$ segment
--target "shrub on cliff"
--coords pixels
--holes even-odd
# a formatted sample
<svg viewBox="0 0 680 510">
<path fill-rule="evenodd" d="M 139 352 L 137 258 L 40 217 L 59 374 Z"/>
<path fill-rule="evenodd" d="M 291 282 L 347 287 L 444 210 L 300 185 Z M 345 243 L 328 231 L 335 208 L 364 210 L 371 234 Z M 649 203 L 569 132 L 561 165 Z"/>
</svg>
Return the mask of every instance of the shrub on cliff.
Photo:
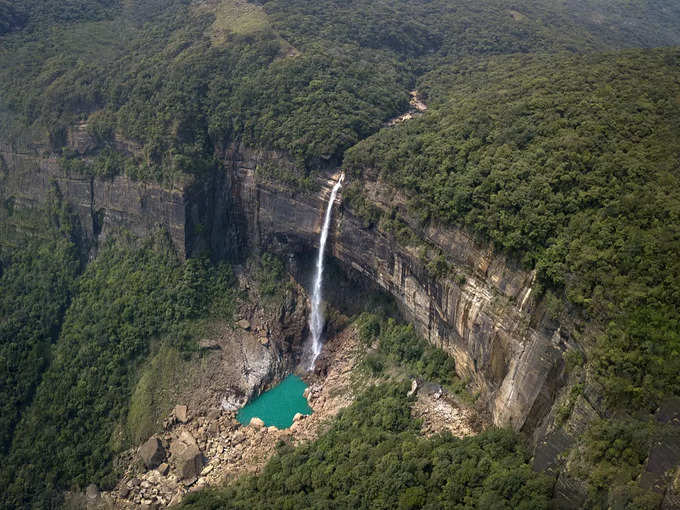
<svg viewBox="0 0 680 510">
<path fill-rule="evenodd" d="M 361 338 L 365 344 L 370 345 L 377 340 L 378 352 L 367 356 L 365 361 L 370 371 L 377 375 L 384 366 L 382 356 L 429 380 L 434 381 L 447 385 L 452 385 L 458 381 L 456 373 L 454 360 L 441 349 L 430 344 L 416 333 L 413 325 L 400 323 L 391 318 L 385 318 L 371 313 L 363 313 L 356 321 Z"/>
</svg>

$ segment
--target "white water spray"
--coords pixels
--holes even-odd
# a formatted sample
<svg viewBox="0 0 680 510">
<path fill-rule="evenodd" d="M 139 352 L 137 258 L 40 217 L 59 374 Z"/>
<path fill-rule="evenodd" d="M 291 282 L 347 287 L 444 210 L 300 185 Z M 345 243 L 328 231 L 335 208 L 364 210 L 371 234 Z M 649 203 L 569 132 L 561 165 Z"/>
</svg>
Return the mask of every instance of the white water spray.
<svg viewBox="0 0 680 510">
<path fill-rule="evenodd" d="M 344 173 L 340 177 L 332 190 L 326 211 L 320 236 L 319 247 L 316 265 L 316 272 L 313 287 L 309 325 L 312 338 L 312 346 L 311 359 L 309 370 L 313 370 L 315 362 L 321 351 L 322 346 L 321 341 L 321 336 L 324 324 L 324 318 L 323 311 L 321 307 L 322 295 L 322 283 L 324 254 L 332 213 L 332 209 L 339 189 L 344 178 Z"/>
</svg>

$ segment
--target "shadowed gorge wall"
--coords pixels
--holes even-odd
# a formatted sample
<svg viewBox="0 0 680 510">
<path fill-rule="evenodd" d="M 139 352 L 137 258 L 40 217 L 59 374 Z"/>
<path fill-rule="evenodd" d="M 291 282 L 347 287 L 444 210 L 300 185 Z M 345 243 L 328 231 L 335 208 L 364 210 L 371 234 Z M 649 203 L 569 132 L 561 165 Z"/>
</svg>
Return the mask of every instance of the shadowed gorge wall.
<svg viewBox="0 0 680 510">
<path fill-rule="evenodd" d="M 334 216 L 328 251 L 346 270 L 363 276 L 395 297 L 404 314 L 413 321 L 422 335 L 454 356 L 460 377 L 471 378 L 484 395 L 496 424 L 532 430 L 549 410 L 556 393 L 563 382 L 563 353 L 571 343 L 569 333 L 550 320 L 530 297 L 534 274 L 519 268 L 475 242 L 461 230 L 429 228 L 417 234 L 425 243 L 438 247 L 455 269 L 456 277 L 433 278 L 415 248 L 402 246 L 393 235 L 376 226 L 368 227 L 343 204 L 341 195 Z M 96 245 L 117 229 L 126 229 L 142 237 L 159 228 L 166 229 L 181 257 L 209 252 L 214 258 L 240 261 L 249 251 L 266 250 L 289 256 L 299 255 L 317 245 L 322 213 L 336 176 L 319 179 L 319 191 L 303 193 L 263 177 L 259 169 L 273 165 L 291 165 L 282 154 L 237 147 L 224 151 L 223 171 L 169 188 L 155 184 L 136 182 L 121 176 L 108 179 L 66 175 L 55 156 L 13 152 L 6 144 L 0 148 L 6 169 L 3 178 L 3 200 L 13 202 L 13 214 L 42 204 L 52 188 L 75 206 L 87 234 Z M 386 198 L 394 195 L 391 189 L 376 182 L 365 183 L 377 207 L 388 207 Z M 8 216 L 7 221 L 20 231 L 22 225 Z"/>
</svg>

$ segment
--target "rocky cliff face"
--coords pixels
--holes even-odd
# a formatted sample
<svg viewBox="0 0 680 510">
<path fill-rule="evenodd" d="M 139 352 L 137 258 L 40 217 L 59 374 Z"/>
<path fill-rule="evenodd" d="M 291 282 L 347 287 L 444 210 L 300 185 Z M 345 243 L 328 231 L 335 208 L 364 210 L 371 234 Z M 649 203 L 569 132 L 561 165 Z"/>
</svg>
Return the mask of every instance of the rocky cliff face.
<svg viewBox="0 0 680 510">
<path fill-rule="evenodd" d="M 423 228 L 408 212 L 404 198 L 381 182 L 368 178 L 360 184 L 373 205 L 385 212 L 384 218 L 398 218 L 410 233 L 406 242 L 388 221 L 369 226 L 339 193 L 327 250 L 334 267 L 338 265 L 353 283 L 327 281 L 327 297 L 348 301 L 368 285 L 389 292 L 423 336 L 455 357 L 458 374 L 473 381 L 496 424 L 509 425 L 533 436 L 535 469 L 556 475 L 555 495 L 559 508 L 582 508 L 588 491 L 582 476 L 568 466 L 580 454 L 575 446 L 590 423 L 605 416 L 597 386 L 588 382 L 577 396 L 567 389 L 577 381 L 568 382 L 563 353 L 577 346 L 571 334 L 575 330 L 587 337 L 578 321 L 559 324 L 552 320 L 534 291 L 535 276 L 459 230 L 434 226 Z M 222 171 L 169 186 L 137 182 L 122 176 L 106 179 L 64 173 L 57 157 L 38 144 L 21 148 L 0 142 L 0 238 L 6 233 L 30 234 L 31 223 L 25 220 L 44 205 L 55 192 L 74 205 L 92 255 L 98 243 L 122 229 L 143 237 L 160 229 L 168 232 L 181 257 L 206 254 L 239 263 L 250 253 L 265 250 L 284 255 L 292 272 L 302 284 L 316 248 L 324 210 L 337 174 L 318 178 L 316 191 L 302 192 L 266 175 L 292 175 L 292 163 L 282 154 L 235 147 L 222 151 Z M 646 485 L 664 491 L 659 473 L 669 459 L 652 449 L 643 476 Z M 69 133 L 69 146 L 86 158 L 92 143 L 82 125 Z M 440 253 L 449 269 L 432 276 L 427 253 Z M 665 497 L 663 508 L 675 508 L 680 492 L 676 478 Z M 284 339 L 283 351 L 295 343 L 283 331 L 272 336 Z M 135 146 L 120 140 L 118 150 L 134 153 Z M 296 325 L 298 345 L 305 320 L 299 316 Z M 568 419 L 558 417 L 566 407 L 570 410 Z M 347 307 L 356 312 L 361 299 Z M 657 412 L 659 421 L 671 413 Z"/>
<path fill-rule="evenodd" d="M 328 249 L 347 271 L 358 273 L 395 297 L 403 311 L 429 341 L 443 348 L 455 358 L 460 376 L 473 379 L 486 399 L 495 423 L 532 430 L 550 409 L 556 393 L 564 381 L 562 354 L 570 344 L 569 335 L 545 316 L 531 297 L 534 275 L 515 266 L 458 230 L 431 227 L 423 231 L 414 230 L 424 243 L 439 248 L 455 269 L 458 278 L 431 278 L 415 247 L 404 247 L 390 234 L 379 227 L 365 227 L 362 219 L 344 206 L 340 195 L 334 214 L 334 223 Z M 224 164 L 230 181 L 229 197 L 239 210 L 239 237 L 248 249 L 265 249 L 290 256 L 302 253 L 317 245 L 324 207 L 337 176 L 322 181 L 318 193 L 303 194 L 283 185 L 258 177 L 258 169 L 282 156 L 250 150 L 231 150 L 226 152 Z M 376 206 L 388 210 L 394 206 L 394 191 L 375 182 L 363 183 Z M 226 224 L 223 217 L 214 223 Z"/>
<path fill-rule="evenodd" d="M 532 297 L 533 274 L 518 267 L 458 230 L 432 227 L 422 231 L 403 209 L 399 212 L 423 244 L 439 249 L 455 270 L 456 278 L 432 278 L 416 246 L 404 246 L 382 227 L 367 227 L 343 202 L 341 193 L 336 206 L 329 251 L 346 271 L 365 278 L 395 297 L 402 309 L 425 337 L 454 356 L 460 376 L 473 380 L 483 396 L 496 424 L 506 424 L 518 429 L 533 430 L 549 410 L 564 379 L 562 354 L 570 344 L 569 334 L 546 317 Z M 100 241 L 121 228 L 143 237 L 160 228 L 168 231 L 181 257 L 207 252 L 216 257 L 237 261 L 253 250 L 269 250 L 294 258 L 316 247 L 323 211 L 336 175 L 319 180 L 319 191 L 305 194 L 261 176 L 261 168 L 291 164 L 283 155 L 234 147 L 224 152 L 224 172 L 171 186 L 136 182 L 122 176 L 106 179 L 64 174 L 56 156 L 34 150 L 18 151 L 6 144 L 0 146 L 3 167 L 1 199 L 12 201 L 15 212 L 43 205 L 52 189 L 74 205 L 87 235 L 94 241 Z M 374 181 L 364 184 L 375 205 L 385 210 L 398 208 L 400 202 L 392 190 Z M 70 146 L 83 153 L 87 151 L 89 142 L 82 128 L 70 133 Z"/>
<path fill-rule="evenodd" d="M 187 199 L 186 184 L 181 182 L 175 186 L 163 186 L 153 183 L 136 182 L 124 176 L 118 176 L 108 179 L 63 172 L 57 156 L 46 151 L 45 147 L 34 145 L 20 148 L 0 141 L 0 201 L 5 207 L 5 216 L 2 220 L 11 228 L 21 230 L 25 227 L 13 213 L 40 209 L 44 207 L 52 194 L 56 194 L 70 203 L 79 217 L 82 229 L 89 242 L 102 241 L 117 231 L 123 229 L 141 237 L 160 229 L 167 231 L 179 253 L 185 254 L 185 211 Z M 86 150 L 87 140 L 82 128 L 70 136 L 72 148 L 82 151 Z"/>
</svg>

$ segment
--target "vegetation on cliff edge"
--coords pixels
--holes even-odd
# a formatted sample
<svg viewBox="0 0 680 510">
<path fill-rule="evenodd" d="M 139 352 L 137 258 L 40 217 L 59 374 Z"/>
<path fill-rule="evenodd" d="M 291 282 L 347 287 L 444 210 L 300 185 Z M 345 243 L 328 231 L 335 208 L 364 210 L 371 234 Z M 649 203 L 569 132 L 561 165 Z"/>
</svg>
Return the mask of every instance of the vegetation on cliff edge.
<svg viewBox="0 0 680 510">
<path fill-rule="evenodd" d="M 500 0 L 471 1 L 423 0 L 380 2 L 357 0 L 339 6 L 334 0 L 281 2 L 273 0 L 255 5 L 224 0 L 207 5 L 194 5 L 184 0 L 140 2 L 113 2 L 73 0 L 67 2 L 24 0 L 10 10 L 0 2 L 0 21 L 12 29 L 0 44 L 0 81 L 3 91 L 0 112 L 8 127 L 4 136 L 21 140 L 28 126 L 48 132 L 52 150 L 61 150 L 68 140 L 68 129 L 81 120 L 98 126 L 94 152 L 115 146 L 116 133 L 139 144 L 127 163 L 115 169 L 145 180 L 168 180 L 179 173 L 197 173 L 214 170 L 213 152 L 235 142 L 284 151 L 294 158 L 302 174 L 341 160 L 344 150 L 382 127 L 384 121 L 407 109 L 408 91 L 417 75 L 462 57 L 535 52 L 581 51 L 678 43 L 680 8 L 672 1 L 630 3 L 622 0 L 600 0 L 589 7 L 572 0 L 561 6 L 549 0 L 531 0 L 516 11 Z M 26 22 L 19 30 L 18 17 Z"/>
<path fill-rule="evenodd" d="M 357 175 L 368 167 L 409 196 L 411 213 L 426 222 L 460 225 L 538 270 L 540 283 L 547 292 L 562 294 L 604 327 L 591 359 L 612 405 L 654 409 L 665 395 L 678 392 L 680 385 L 680 315 L 680 236 L 680 173 L 677 156 L 680 150 L 680 107 L 675 94 L 680 73 L 680 53 L 674 49 L 585 56 L 504 57 L 481 62 L 467 61 L 424 77 L 421 85 L 433 100 L 428 114 L 391 129 L 386 129 L 349 150 L 344 164 Z"/>
</svg>

